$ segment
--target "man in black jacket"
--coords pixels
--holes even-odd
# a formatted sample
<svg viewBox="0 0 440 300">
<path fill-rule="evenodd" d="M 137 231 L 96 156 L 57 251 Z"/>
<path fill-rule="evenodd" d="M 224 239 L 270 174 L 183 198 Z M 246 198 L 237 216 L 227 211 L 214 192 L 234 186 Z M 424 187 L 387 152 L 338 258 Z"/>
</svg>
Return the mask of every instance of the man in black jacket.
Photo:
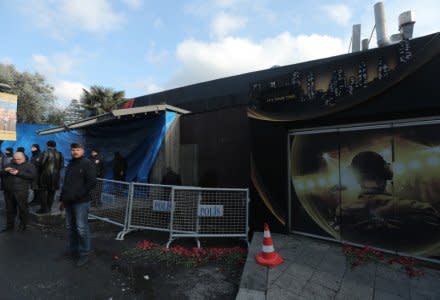
<svg viewBox="0 0 440 300">
<path fill-rule="evenodd" d="M 102 156 L 96 148 L 91 149 L 91 154 L 89 158 L 92 162 L 94 165 L 96 169 L 96 174 L 98 178 L 103 178 L 105 175 L 105 165 L 103 156 Z M 93 189 L 92 194 L 91 206 L 94 207 L 100 207 L 101 205 L 101 192 L 102 184 L 97 183 L 97 185 L 95 189 Z"/>
<path fill-rule="evenodd" d="M 21 152 L 17 152 L 13 155 L 13 159 L 11 163 L 7 164 L 1 172 L 3 177 L 5 201 L 6 205 L 6 217 L 7 221 L 6 227 L 1 231 L 3 232 L 12 231 L 15 224 L 15 219 L 17 212 L 17 207 L 20 220 L 19 230 L 24 231 L 26 229 L 28 218 L 28 206 L 27 202 L 30 185 L 36 176 L 36 171 L 33 165 L 25 161 L 25 155 Z"/>
<path fill-rule="evenodd" d="M 89 158 L 95 165 L 97 173 L 97 177 L 99 178 L 103 178 L 105 174 L 105 164 L 103 156 L 102 156 L 96 148 L 94 148 L 91 150 L 91 154 Z"/>
<path fill-rule="evenodd" d="M 39 181 L 41 170 L 42 152 L 41 154 L 40 146 L 37 144 L 32 144 L 31 149 L 32 157 L 31 155 L 30 163 L 34 165 L 38 174 L 32 183 L 31 188 L 33 191 L 34 195 L 33 196 L 33 200 L 28 204 L 31 205 L 41 205 L 40 201 L 39 188 Z"/>
<path fill-rule="evenodd" d="M 82 145 L 74 142 L 71 146 L 71 151 L 72 159 L 69 163 L 66 170 L 63 187 L 60 197 L 61 204 L 60 209 L 66 209 L 66 226 L 68 237 L 68 255 L 74 258 L 78 258 L 76 265 L 81 266 L 87 263 L 89 254 L 91 250 L 91 246 L 90 231 L 88 221 L 89 206 L 91 198 L 91 193 L 96 184 L 96 169 L 92 162 L 84 156 L 84 149 Z"/>
</svg>

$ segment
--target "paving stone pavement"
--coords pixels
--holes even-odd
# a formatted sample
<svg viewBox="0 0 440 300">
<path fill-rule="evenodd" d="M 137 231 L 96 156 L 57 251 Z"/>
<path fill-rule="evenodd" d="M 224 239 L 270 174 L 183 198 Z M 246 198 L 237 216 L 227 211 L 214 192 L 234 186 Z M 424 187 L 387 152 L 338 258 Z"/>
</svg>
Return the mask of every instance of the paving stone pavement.
<svg viewBox="0 0 440 300">
<path fill-rule="evenodd" d="M 403 267 L 395 264 L 391 265 L 386 262 L 370 262 L 354 268 L 347 262 L 341 244 L 307 237 L 299 235 L 271 234 L 275 249 L 284 259 L 284 263 L 274 268 L 268 268 L 258 265 L 255 261 L 255 255 L 261 251 L 263 236 L 263 232 L 255 232 L 250 247 L 236 300 L 261 300 L 272 299 L 276 300 L 293 299 L 345 299 L 349 300 L 356 299 L 386 300 L 403 299 L 417 300 L 422 299 L 440 299 L 440 265 L 422 268 L 425 274 L 418 278 L 410 278 Z"/>
</svg>

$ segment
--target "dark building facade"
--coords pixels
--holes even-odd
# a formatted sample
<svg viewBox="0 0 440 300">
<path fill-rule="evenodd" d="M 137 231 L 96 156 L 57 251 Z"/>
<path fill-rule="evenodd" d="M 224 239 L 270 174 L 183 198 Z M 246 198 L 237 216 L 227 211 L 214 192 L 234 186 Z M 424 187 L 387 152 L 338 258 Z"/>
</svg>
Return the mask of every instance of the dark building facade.
<svg viewBox="0 0 440 300">
<path fill-rule="evenodd" d="M 180 143 L 192 149 L 194 165 L 198 170 L 199 184 L 208 186 L 249 187 L 251 191 L 251 226 L 258 229 L 263 221 L 268 221 L 278 230 L 299 232 L 320 237 L 369 245 L 409 254 L 438 259 L 440 255 L 440 140 L 437 133 L 440 129 L 440 96 L 437 77 L 440 66 L 440 33 L 431 35 L 375 49 L 298 64 L 274 68 L 211 81 L 135 98 L 130 102 L 133 107 L 164 103 L 173 105 L 193 112 L 181 117 Z"/>
</svg>

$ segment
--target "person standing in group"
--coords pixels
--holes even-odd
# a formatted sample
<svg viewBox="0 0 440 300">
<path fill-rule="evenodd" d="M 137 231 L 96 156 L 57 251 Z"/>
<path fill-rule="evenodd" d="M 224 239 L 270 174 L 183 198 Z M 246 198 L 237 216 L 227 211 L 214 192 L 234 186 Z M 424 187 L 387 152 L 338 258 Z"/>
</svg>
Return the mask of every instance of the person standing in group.
<svg viewBox="0 0 440 300">
<path fill-rule="evenodd" d="M 17 147 L 16 152 L 22 152 L 24 154 L 26 162 L 30 161 L 29 160 L 28 156 L 25 154 L 25 148 L 21 146 L 19 147 Z"/>
<path fill-rule="evenodd" d="M 64 158 L 61 152 L 56 150 L 56 142 L 51 140 L 47 142 L 47 150 L 43 152 L 41 160 L 41 172 L 39 180 L 39 195 L 41 203 L 41 207 L 36 213 L 47 213 L 51 212 L 51 210 L 55 195 L 57 189 L 59 189 L 60 175 L 61 170 L 64 166 Z"/>
<path fill-rule="evenodd" d="M 42 152 L 41 154 L 40 146 L 37 144 L 32 144 L 31 149 L 31 153 L 32 153 L 30 161 L 30 163 L 34 165 L 36 169 L 37 174 L 35 179 L 32 183 L 31 188 L 33 191 L 33 198 L 29 205 L 40 205 L 41 203 L 39 195 L 39 187 L 38 187 L 41 170 Z"/>
<path fill-rule="evenodd" d="M 121 181 L 125 181 L 126 179 L 126 173 L 128 168 L 126 159 L 118 152 L 114 152 L 114 158 L 112 163 L 113 171 L 113 179 L 116 180 Z"/>
<path fill-rule="evenodd" d="M 13 156 L 13 161 L 5 166 L 1 173 L 4 184 L 4 192 L 6 207 L 6 227 L 1 231 L 4 232 L 13 231 L 17 212 L 17 207 L 20 220 L 19 230 L 22 231 L 26 230 L 28 219 L 28 204 L 27 202 L 30 185 L 36 176 L 36 171 L 33 165 L 25 161 L 25 155 L 21 152 L 16 152 Z"/>
<path fill-rule="evenodd" d="M 96 176 L 99 178 L 103 178 L 105 175 L 105 166 L 103 157 L 95 147 L 91 151 L 91 155 L 89 158 L 92 162 L 94 165 L 96 169 Z M 92 207 L 97 207 L 101 206 L 101 194 L 102 184 L 97 183 L 96 187 L 92 192 L 92 199 L 91 203 Z"/>
<path fill-rule="evenodd" d="M 96 184 L 96 169 L 92 162 L 84 156 L 84 147 L 79 143 L 73 143 L 71 146 L 71 154 L 72 158 L 68 165 L 65 173 L 64 182 L 60 197 L 60 210 L 65 209 L 66 215 L 66 227 L 68 238 L 68 250 L 67 255 L 71 258 L 77 258 L 76 266 L 82 266 L 88 262 L 91 249 L 91 243 L 90 230 L 88 220 L 89 205 L 91 200 L 91 193 Z"/>
<path fill-rule="evenodd" d="M 5 149 L 4 158 L 2 161 L 3 167 L 12 162 L 13 158 L 13 149 L 12 147 L 8 147 Z"/>
<path fill-rule="evenodd" d="M 12 147 L 8 147 L 5 149 L 5 153 L 2 155 L 1 166 L 0 170 L 2 170 L 6 167 L 5 166 L 11 163 L 13 159 L 13 149 Z M 3 190 L 4 190 L 4 184 L 3 180 L 1 180 L 0 185 L 0 189 Z M 3 175 L 0 175 L 0 178 L 2 179 Z"/>
<path fill-rule="evenodd" d="M 98 178 L 103 178 L 105 174 L 105 165 L 103 157 L 96 148 L 94 148 L 91 150 L 91 154 L 89 158 L 94 164 L 96 168 L 96 173 Z"/>
<path fill-rule="evenodd" d="M 5 155 L 0 149 L 0 190 L 3 190 L 2 185 L 2 178 L 1 171 L 2 171 L 4 167 L 3 162 L 6 158 L 5 159 Z"/>
<path fill-rule="evenodd" d="M 171 167 L 167 167 L 164 172 L 164 174 L 162 177 L 160 184 L 165 185 L 180 185 L 182 184 L 181 177 L 179 174 L 174 171 Z"/>
</svg>

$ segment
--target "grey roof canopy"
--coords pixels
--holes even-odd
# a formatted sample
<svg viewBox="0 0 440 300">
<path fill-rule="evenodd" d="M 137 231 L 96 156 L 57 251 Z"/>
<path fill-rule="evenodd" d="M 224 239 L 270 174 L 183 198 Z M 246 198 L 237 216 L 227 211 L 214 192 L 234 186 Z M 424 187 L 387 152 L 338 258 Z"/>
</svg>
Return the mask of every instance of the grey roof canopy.
<svg viewBox="0 0 440 300">
<path fill-rule="evenodd" d="M 186 114 L 191 112 L 171 105 L 163 104 L 158 105 L 153 105 L 145 106 L 123 109 L 119 109 L 103 114 L 87 118 L 71 123 L 65 124 L 61 126 L 45 129 L 37 131 L 37 135 L 45 135 L 52 134 L 75 129 L 80 129 L 88 126 L 95 125 L 101 123 L 106 122 L 124 117 L 132 117 L 137 116 L 141 114 L 156 113 L 164 111 L 169 111 L 174 112 L 180 114 Z"/>
</svg>

